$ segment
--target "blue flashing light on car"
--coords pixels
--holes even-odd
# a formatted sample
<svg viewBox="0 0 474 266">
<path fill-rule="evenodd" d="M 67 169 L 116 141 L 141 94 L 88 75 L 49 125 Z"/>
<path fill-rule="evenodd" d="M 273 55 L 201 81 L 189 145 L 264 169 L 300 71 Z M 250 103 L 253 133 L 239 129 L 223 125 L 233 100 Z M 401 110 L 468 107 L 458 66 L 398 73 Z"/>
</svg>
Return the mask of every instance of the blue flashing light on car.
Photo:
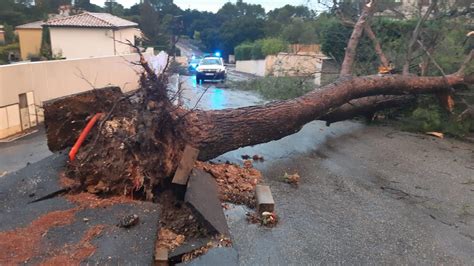
<svg viewBox="0 0 474 266">
<path fill-rule="evenodd" d="M 217 57 L 221 57 L 221 53 L 218 51 L 216 52 L 215 53 L 216 58 Z"/>
</svg>

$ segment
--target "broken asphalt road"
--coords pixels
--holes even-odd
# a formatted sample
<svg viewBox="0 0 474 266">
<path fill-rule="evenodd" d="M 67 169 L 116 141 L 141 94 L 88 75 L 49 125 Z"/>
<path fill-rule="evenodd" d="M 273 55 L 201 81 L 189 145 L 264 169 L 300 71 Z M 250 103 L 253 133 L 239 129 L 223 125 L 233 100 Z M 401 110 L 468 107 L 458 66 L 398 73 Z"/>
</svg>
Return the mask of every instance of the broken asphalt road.
<svg viewBox="0 0 474 266">
<path fill-rule="evenodd" d="M 0 264 L 20 263 L 35 264 L 42 262 L 52 263 L 83 262 L 93 264 L 111 263 L 116 264 L 139 264 L 144 265 L 152 263 L 159 219 L 157 204 L 127 200 L 114 200 L 103 202 L 88 198 L 83 201 L 80 197 L 70 201 L 61 196 L 29 204 L 30 201 L 60 189 L 59 182 L 59 173 L 63 168 L 67 157 L 58 153 L 30 165 L 16 172 L 7 175 L 0 179 Z M 121 228 L 117 226 L 121 218 L 131 214 L 137 214 L 140 219 L 138 224 L 128 229 Z"/>
</svg>

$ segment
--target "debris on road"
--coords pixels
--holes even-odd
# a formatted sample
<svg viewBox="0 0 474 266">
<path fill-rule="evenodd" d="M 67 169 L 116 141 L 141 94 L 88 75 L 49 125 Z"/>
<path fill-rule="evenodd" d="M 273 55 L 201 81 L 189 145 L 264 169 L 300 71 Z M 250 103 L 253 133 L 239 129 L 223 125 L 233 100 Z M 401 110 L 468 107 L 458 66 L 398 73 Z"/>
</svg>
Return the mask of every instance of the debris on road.
<svg viewBox="0 0 474 266">
<path fill-rule="evenodd" d="M 272 227 L 276 225 L 278 221 L 278 219 L 277 215 L 273 212 L 263 212 L 261 216 L 262 224 L 269 227 Z"/>
<path fill-rule="evenodd" d="M 291 174 L 291 175 L 285 172 L 284 176 L 283 177 L 284 182 L 285 182 L 292 185 L 297 186 L 299 185 L 300 177 L 298 173 Z"/>
<path fill-rule="evenodd" d="M 182 245 L 183 244 L 185 240 L 185 236 L 181 234 L 178 234 L 167 228 L 161 228 L 158 234 L 157 250 L 159 248 L 164 248 L 164 249 L 172 251 L 173 250 L 177 247 Z"/>
<path fill-rule="evenodd" d="M 139 222 L 139 216 L 135 214 L 131 214 L 133 215 L 128 215 L 122 218 L 119 223 L 118 226 L 124 228 L 129 228 L 138 224 Z"/>
<path fill-rule="evenodd" d="M 35 220 L 31 222 L 28 226 L 8 231 L 0 232 L 0 264 L 19 264 L 23 263 L 31 258 L 38 256 L 41 253 L 40 246 L 42 239 L 48 232 L 51 228 L 72 224 L 75 218 L 75 215 L 79 209 L 77 208 L 50 212 L 39 217 Z M 16 256 L 12 256 L 13 253 Z"/>
<path fill-rule="evenodd" d="M 250 212 L 246 213 L 246 218 L 248 222 L 254 224 L 258 224 L 262 226 L 270 227 L 271 228 L 276 226 L 279 220 L 279 219 L 275 212 L 264 212 L 260 214 L 253 212 Z"/>
<path fill-rule="evenodd" d="M 54 255 L 50 258 L 40 264 L 42 265 L 79 265 L 85 259 L 91 256 L 96 251 L 97 247 L 92 244 L 91 241 L 99 236 L 106 227 L 103 225 L 97 225 L 88 229 L 82 238 L 78 243 L 71 245 L 66 245 L 61 249 L 57 251 L 58 253 Z"/>
<path fill-rule="evenodd" d="M 260 214 L 264 212 L 273 212 L 274 210 L 274 200 L 269 186 L 263 185 L 257 185 L 255 191 L 255 193 L 257 201 L 257 212 Z"/>
<path fill-rule="evenodd" d="M 425 134 L 439 138 L 443 139 L 444 138 L 444 134 L 440 132 L 426 132 Z"/>
<path fill-rule="evenodd" d="M 212 175 L 216 180 L 218 188 L 220 200 L 226 202 L 238 204 L 245 204 L 251 208 L 255 207 L 255 187 L 263 178 L 261 172 L 254 168 L 247 168 L 241 167 L 235 164 L 226 163 L 224 164 L 213 164 L 205 162 L 196 162 L 196 168 L 202 169 Z"/>
<path fill-rule="evenodd" d="M 243 162 L 244 168 L 250 169 L 248 168 L 253 168 L 252 160 L 244 160 Z"/>
<path fill-rule="evenodd" d="M 252 156 L 245 154 L 243 155 L 241 155 L 241 157 L 243 160 L 247 160 L 252 159 L 254 161 L 264 161 L 264 157 L 260 155 L 256 154 Z"/>
</svg>

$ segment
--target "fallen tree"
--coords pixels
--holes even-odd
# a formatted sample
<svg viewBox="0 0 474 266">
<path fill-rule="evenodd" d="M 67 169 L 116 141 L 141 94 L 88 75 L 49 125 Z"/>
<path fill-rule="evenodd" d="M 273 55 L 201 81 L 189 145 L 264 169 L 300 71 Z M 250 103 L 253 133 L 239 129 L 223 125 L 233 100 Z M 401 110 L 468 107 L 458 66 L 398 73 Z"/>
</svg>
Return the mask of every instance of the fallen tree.
<svg viewBox="0 0 474 266">
<path fill-rule="evenodd" d="M 94 193 L 111 194 L 141 195 L 148 199 L 153 197 L 155 189 L 161 190 L 169 185 L 169 181 L 176 169 L 186 144 L 200 149 L 199 160 L 207 160 L 237 148 L 276 140 L 299 131 L 305 124 L 315 120 L 326 120 L 328 124 L 360 115 L 369 115 L 380 109 L 399 105 L 411 99 L 410 95 L 445 92 L 458 85 L 474 83 L 473 75 L 464 73 L 473 56 L 472 51 L 457 73 L 435 77 L 422 77 L 409 74 L 399 75 L 376 75 L 360 77 L 350 77 L 350 71 L 356 46 L 362 33 L 358 32 L 349 43 L 348 56 L 339 80 L 295 99 L 273 102 L 263 105 L 231 109 L 206 111 L 189 109 L 173 104 L 176 93 L 172 93 L 167 90 L 167 79 L 165 74 L 157 76 L 142 56 L 140 63 L 144 70 L 140 80 L 140 89 L 133 93 L 126 95 L 114 88 L 95 90 L 45 104 L 45 121 L 50 149 L 54 151 L 71 146 L 88 118 L 97 113 L 103 113 L 102 119 L 90 134 L 90 139 L 80 150 L 75 161 L 70 163 L 67 175 L 78 181 L 76 189 Z M 355 27 L 358 31 L 362 31 L 373 7 L 369 4 Z"/>
</svg>

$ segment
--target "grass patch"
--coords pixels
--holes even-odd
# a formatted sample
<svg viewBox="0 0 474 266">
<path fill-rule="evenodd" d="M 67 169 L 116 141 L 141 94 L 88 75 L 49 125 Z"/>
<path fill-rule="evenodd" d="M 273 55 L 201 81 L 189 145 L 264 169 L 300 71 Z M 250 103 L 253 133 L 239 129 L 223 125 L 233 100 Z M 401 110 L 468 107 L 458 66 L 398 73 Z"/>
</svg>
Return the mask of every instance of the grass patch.
<svg viewBox="0 0 474 266">
<path fill-rule="evenodd" d="M 260 94 L 264 98 L 268 100 L 283 100 L 295 98 L 300 96 L 312 90 L 315 86 L 312 79 L 307 78 L 293 77 L 265 77 L 263 78 L 259 78 L 247 81 L 232 81 L 232 86 L 237 88 L 241 90 L 254 91 Z"/>
</svg>

